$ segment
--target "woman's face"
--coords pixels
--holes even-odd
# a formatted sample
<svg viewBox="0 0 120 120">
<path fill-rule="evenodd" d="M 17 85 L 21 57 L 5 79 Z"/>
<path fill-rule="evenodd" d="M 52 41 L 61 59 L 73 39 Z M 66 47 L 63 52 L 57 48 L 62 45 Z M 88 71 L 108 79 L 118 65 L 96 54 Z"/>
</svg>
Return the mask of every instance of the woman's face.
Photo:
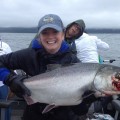
<svg viewBox="0 0 120 120">
<path fill-rule="evenodd" d="M 54 29 L 50 28 L 48 28 L 44 30 L 40 33 L 40 39 L 39 40 L 48 53 L 53 54 L 57 52 L 58 52 L 59 48 L 60 49 L 62 42 L 64 39 L 64 33 L 63 32 L 59 32 Z"/>
<path fill-rule="evenodd" d="M 70 39 L 70 37 L 74 37 L 74 36 L 78 35 L 78 34 L 80 31 L 80 26 L 79 25 L 75 23 L 75 24 L 72 25 L 67 31 L 67 35 Z"/>
</svg>

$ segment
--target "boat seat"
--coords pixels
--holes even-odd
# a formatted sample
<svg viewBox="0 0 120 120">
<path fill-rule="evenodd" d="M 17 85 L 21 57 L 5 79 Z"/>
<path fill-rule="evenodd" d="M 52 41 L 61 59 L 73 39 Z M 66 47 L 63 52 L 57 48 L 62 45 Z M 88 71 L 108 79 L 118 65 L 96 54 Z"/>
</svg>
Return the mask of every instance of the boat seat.
<svg viewBox="0 0 120 120">
<path fill-rule="evenodd" d="M 112 104 L 116 111 L 114 119 L 117 120 L 118 120 L 119 115 L 120 111 L 120 100 L 115 99 L 117 100 L 112 100 Z"/>
<path fill-rule="evenodd" d="M 14 101 L 11 101 L 7 100 L 9 101 L 5 100 L 0 99 L 0 104 L 1 114 L 0 112 L 1 116 L 0 120 L 5 120 L 5 113 L 6 109 L 8 109 Z"/>
</svg>

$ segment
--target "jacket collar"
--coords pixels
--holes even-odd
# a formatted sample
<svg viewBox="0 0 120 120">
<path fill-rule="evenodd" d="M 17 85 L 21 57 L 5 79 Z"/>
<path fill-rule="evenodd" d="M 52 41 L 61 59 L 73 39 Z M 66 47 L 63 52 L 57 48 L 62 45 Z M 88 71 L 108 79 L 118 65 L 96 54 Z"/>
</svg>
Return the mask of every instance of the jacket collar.
<svg viewBox="0 0 120 120">
<path fill-rule="evenodd" d="M 59 53 L 64 52 L 65 52 L 69 50 L 69 44 L 68 46 L 67 42 L 63 41 L 61 47 L 57 53 L 61 52 Z M 37 49 L 44 49 L 42 45 L 39 43 L 37 39 L 34 39 L 32 42 L 32 48 Z"/>
</svg>

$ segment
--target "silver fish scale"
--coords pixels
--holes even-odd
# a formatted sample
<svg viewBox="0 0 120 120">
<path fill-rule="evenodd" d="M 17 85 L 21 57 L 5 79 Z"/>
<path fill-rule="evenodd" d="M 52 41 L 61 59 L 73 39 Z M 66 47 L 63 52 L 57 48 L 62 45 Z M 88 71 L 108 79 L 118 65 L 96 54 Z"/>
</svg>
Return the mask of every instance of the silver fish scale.
<svg viewBox="0 0 120 120">
<path fill-rule="evenodd" d="M 107 77 L 109 72 L 105 73 L 111 68 L 109 67 L 116 68 L 112 70 L 115 72 L 117 68 L 113 66 L 103 65 L 102 65 L 95 63 L 78 63 L 73 65 L 55 68 L 55 69 L 45 73 L 32 77 L 27 80 L 25 80 L 24 84 L 30 89 L 32 93 L 31 97 L 34 102 L 37 102 L 50 104 L 61 105 L 61 106 L 66 105 L 75 105 L 80 103 L 81 102 L 83 93 L 87 90 L 91 90 L 92 89 L 93 81 L 97 78 L 101 80 L 104 77 L 105 77 L 104 79 L 105 81 Z M 99 72 L 100 71 L 101 71 L 100 74 L 106 73 L 106 76 L 99 77 L 96 77 Z M 98 83 L 97 86 L 100 86 Z M 111 80 L 110 78 L 109 80 Z M 120 71 L 120 68 L 119 69 Z"/>
</svg>

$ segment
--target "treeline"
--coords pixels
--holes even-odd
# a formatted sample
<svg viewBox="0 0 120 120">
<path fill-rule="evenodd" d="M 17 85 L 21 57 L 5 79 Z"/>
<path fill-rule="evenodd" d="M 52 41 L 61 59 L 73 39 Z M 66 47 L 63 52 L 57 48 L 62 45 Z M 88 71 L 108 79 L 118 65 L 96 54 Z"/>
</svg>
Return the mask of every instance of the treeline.
<svg viewBox="0 0 120 120">
<path fill-rule="evenodd" d="M 5 27 L 0 27 L 0 32 L 5 33 L 36 33 L 37 32 L 37 28 L 35 27 L 27 28 L 13 27 L 3 28 Z M 86 29 L 86 32 L 89 33 L 120 33 L 120 29 L 109 29 L 101 28 L 103 29 L 97 28 L 89 28 L 91 29 Z"/>
<path fill-rule="evenodd" d="M 6 28 L 0 28 L 0 32 L 5 33 L 36 33 L 37 32 L 37 28 L 36 27 L 26 28 L 13 27 L 10 27 Z"/>
<path fill-rule="evenodd" d="M 110 29 L 106 28 L 108 29 L 104 28 L 99 29 L 101 28 L 97 29 L 91 29 L 93 28 L 89 29 L 86 29 L 86 32 L 89 33 L 120 33 L 120 29 L 111 29 L 109 28 Z"/>
</svg>

